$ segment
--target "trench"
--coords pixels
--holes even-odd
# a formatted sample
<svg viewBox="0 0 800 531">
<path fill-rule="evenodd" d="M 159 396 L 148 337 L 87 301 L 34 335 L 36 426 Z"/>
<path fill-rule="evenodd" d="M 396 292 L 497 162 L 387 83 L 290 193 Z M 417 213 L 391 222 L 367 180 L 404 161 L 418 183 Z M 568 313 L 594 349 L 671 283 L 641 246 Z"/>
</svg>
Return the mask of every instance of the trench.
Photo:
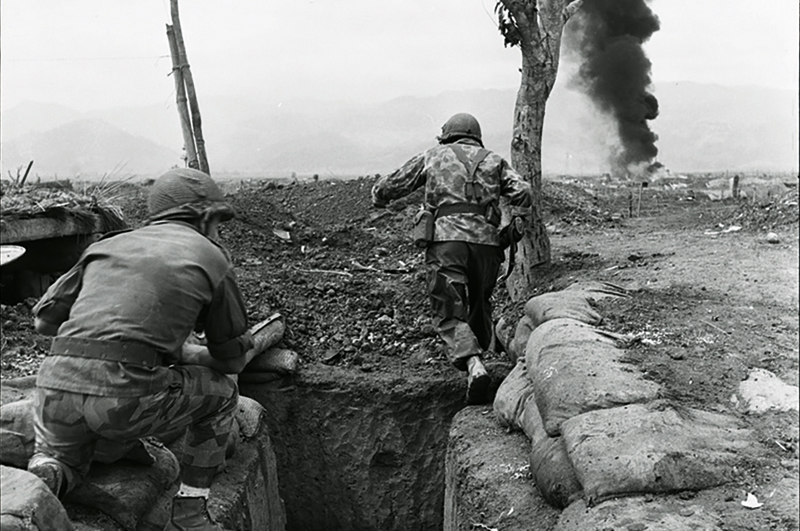
<svg viewBox="0 0 800 531">
<path fill-rule="evenodd" d="M 464 407 L 464 376 L 456 370 L 438 371 L 426 378 L 416 375 L 358 373 L 324 365 L 304 367 L 295 386 L 281 391 L 251 384 L 241 384 L 241 394 L 254 398 L 265 407 L 269 432 L 277 462 L 279 491 L 285 506 L 287 531 L 442 529 L 445 480 L 445 462 L 450 424 L 454 415 Z"/>
</svg>

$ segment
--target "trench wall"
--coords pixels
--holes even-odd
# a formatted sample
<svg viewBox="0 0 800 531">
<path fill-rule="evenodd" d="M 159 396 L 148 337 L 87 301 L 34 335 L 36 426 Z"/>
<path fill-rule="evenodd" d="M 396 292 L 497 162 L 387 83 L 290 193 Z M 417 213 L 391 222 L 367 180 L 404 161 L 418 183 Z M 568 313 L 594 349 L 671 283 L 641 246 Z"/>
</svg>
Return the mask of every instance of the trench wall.
<svg viewBox="0 0 800 531">
<path fill-rule="evenodd" d="M 379 374 L 361 374 L 323 365 L 303 367 L 294 388 L 281 391 L 242 383 L 242 392 L 254 398 L 264 406 L 277 460 L 278 479 L 287 514 L 287 530 L 375 530 L 442 529 L 443 521 L 445 460 L 450 424 L 454 415 L 464 407 L 465 380 L 461 372 L 450 370 L 424 378 Z M 498 383 L 509 371 L 501 366 L 488 367 Z"/>
</svg>

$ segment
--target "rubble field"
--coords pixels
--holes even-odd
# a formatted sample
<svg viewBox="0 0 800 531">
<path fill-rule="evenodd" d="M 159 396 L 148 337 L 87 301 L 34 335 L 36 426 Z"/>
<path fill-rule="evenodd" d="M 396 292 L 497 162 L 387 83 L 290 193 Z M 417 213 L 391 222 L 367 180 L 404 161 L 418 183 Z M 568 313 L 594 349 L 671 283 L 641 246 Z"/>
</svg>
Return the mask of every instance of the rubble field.
<svg viewBox="0 0 800 531">
<path fill-rule="evenodd" d="M 630 360 L 687 406 L 738 414 L 771 452 L 771 465 L 744 471 L 727 489 L 730 495 L 708 501 L 725 520 L 725 530 L 757 530 L 768 520 L 775 529 L 796 529 L 797 522 L 764 518 L 769 509 L 769 493 L 760 489 L 784 477 L 797 477 L 800 442 L 797 411 L 745 415 L 730 398 L 754 368 L 766 369 L 790 385 L 798 386 L 798 212 L 796 187 L 768 201 L 687 199 L 686 190 L 659 191 L 659 211 L 631 218 L 625 190 L 586 189 L 579 184 L 559 180 L 544 182 L 543 213 L 552 245 L 552 263 L 538 268 L 536 284 L 522 301 L 511 301 L 503 285 L 495 292 L 495 318 L 517 323 L 524 303 L 530 296 L 562 289 L 578 279 L 610 282 L 630 290 L 631 297 L 597 304 L 604 329 L 631 336 Z M 224 181 L 224 189 L 240 216 L 221 227 L 221 239 L 231 254 L 253 324 L 279 311 L 285 320 L 284 346 L 300 354 L 302 367 L 331 367 L 332 374 L 351 374 L 363 379 L 402 375 L 409 379 L 434 379 L 453 374 L 430 321 L 422 253 L 409 242 L 410 223 L 422 196 L 417 193 L 380 211 L 371 207 L 370 192 L 374 177 L 354 179 L 289 182 L 264 180 Z M 34 298 L 2 307 L 2 379 L 34 374 L 51 341 L 34 333 L 30 311 Z M 130 184 L 120 205 L 127 223 L 134 228 L 144 221 L 146 186 Z M 739 504 L 749 492 L 765 503 L 758 518 Z M 488 353 L 489 362 L 510 363 L 505 353 Z M 508 507 L 488 507 L 498 514 Z"/>
</svg>

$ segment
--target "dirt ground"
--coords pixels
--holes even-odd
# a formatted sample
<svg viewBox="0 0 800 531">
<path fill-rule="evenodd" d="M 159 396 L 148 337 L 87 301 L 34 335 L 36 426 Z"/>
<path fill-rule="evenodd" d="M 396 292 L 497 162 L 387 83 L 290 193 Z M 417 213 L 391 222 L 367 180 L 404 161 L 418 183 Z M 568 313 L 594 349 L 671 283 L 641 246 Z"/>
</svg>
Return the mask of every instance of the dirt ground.
<svg viewBox="0 0 800 531">
<path fill-rule="evenodd" d="M 573 182 L 545 183 L 544 216 L 550 232 L 553 262 L 540 268 L 530 295 L 564 288 L 575 280 L 605 280 L 632 290 L 629 298 L 600 305 L 604 328 L 631 335 L 630 359 L 687 405 L 735 414 L 756 431 L 768 452 L 768 465 L 745 470 L 738 484 L 729 486 L 735 503 L 723 496 L 710 504 L 726 518 L 726 529 L 755 530 L 766 521 L 730 508 L 748 492 L 767 498 L 763 488 L 785 477 L 797 477 L 800 444 L 797 413 L 771 413 L 748 417 L 735 408 L 731 398 L 752 368 L 763 368 L 798 386 L 798 212 L 796 187 L 768 201 L 708 201 L 681 191 L 661 193 L 659 212 L 630 218 L 622 192 L 589 192 Z M 422 376 L 450 371 L 440 340 L 430 324 L 421 253 L 409 243 L 408 232 L 420 197 L 417 193 L 385 210 L 371 209 L 369 191 L 375 179 L 289 183 L 257 181 L 224 184 L 240 217 L 222 227 L 221 238 L 231 252 L 253 323 L 279 311 L 286 319 L 285 345 L 299 353 L 304 363 L 324 363 L 363 373 L 394 372 L 399 365 Z M 2 379 L 34 374 L 50 342 L 32 332 L 31 299 L 2 308 Z M 131 226 L 138 226 L 144 217 L 144 188 L 132 186 L 123 208 Z M 495 316 L 517 322 L 524 301 L 512 302 L 502 285 L 495 294 Z M 790 524 L 774 516 L 774 529 L 789 529 Z M 775 232 L 780 242 L 768 243 L 767 233 Z M 505 354 L 491 354 L 490 358 L 503 361 Z"/>
</svg>

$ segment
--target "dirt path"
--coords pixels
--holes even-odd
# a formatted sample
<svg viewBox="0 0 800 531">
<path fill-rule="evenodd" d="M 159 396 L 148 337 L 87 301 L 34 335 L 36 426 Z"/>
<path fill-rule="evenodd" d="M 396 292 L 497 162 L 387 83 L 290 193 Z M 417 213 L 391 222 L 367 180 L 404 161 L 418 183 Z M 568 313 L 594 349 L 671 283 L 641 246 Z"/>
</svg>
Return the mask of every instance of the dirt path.
<svg viewBox="0 0 800 531">
<path fill-rule="evenodd" d="M 798 236 L 797 227 L 783 231 L 777 244 L 768 243 L 764 233 L 738 232 L 711 234 L 725 229 L 708 230 L 701 227 L 672 229 L 664 227 L 670 220 L 660 217 L 627 220 L 624 227 L 585 234 L 554 234 L 551 238 L 552 245 L 559 253 L 592 253 L 610 265 L 600 273 L 606 280 L 654 289 L 663 289 L 678 285 L 691 285 L 717 291 L 740 300 L 774 304 L 792 309 L 796 321 L 796 311 L 798 304 Z"/>
</svg>

